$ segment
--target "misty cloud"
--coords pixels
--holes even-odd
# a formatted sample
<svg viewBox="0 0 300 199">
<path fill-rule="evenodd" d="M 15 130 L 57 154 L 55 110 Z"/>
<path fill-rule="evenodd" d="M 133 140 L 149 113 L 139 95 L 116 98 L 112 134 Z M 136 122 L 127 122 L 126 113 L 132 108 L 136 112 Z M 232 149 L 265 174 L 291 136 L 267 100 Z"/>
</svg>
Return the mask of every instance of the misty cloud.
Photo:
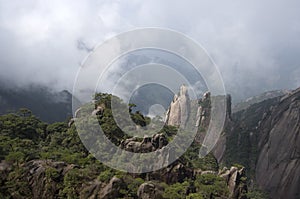
<svg viewBox="0 0 300 199">
<path fill-rule="evenodd" d="M 57 89 L 72 89 L 73 82 L 81 62 L 95 46 L 113 35 L 139 27 L 147 27 L 151 26 L 169 28 L 179 31 L 193 38 L 205 48 L 218 66 L 224 79 L 226 91 L 237 98 L 244 98 L 268 90 L 299 87 L 300 49 L 300 2 L 295 0 L 281 1 L 214 1 L 158 1 L 140 1 L 136 0 L 124 1 L 41 1 L 7 1 L 1 0 L 0 5 L 0 80 L 13 82 L 19 86 L 37 83 L 50 86 Z"/>
</svg>

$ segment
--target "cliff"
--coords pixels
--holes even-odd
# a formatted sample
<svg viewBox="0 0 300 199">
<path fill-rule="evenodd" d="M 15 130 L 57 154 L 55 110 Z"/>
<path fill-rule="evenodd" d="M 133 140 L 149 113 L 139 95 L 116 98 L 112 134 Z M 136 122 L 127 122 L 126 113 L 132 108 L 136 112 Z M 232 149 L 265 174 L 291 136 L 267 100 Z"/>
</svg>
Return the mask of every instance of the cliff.
<svg viewBox="0 0 300 199">
<path fill-rule="evenodd" d="M 232 115 L 233 121 L 228 127 L 226 134 L 226 150 L 222 161 L 226 164 L 235 162 L 244 165 L 249 172 L 248 174 L 260 188 L 264 190 L 269 194 L 270 198 L 299 198 L 300 182 L 300 168 L 299 161 L 300 155 L 299 151 L 300 147 L 299 129 L 300 123 L 300 89 L 298 89 L 281 97 L 271 98 L 255 104 L 251 105 L 244 110 L 237 112 Z"/>
<path fill-rule="evenodd" d="M 227 95 L 227 107 L 226 120 L 224 130 L 212 152 L 219 162 L 229 165 L 233 163 L 238 163 L 245 166 L 248 174 L 254 181 L 250 184 L 255 184 L 260 188 L 267 192 L 271 198 L 300 198 L 300 138 L 299 134 L 300 118 L 300 88 L 292 92 L 276 92 L 286 94 L 282 96 L 276 95 L 263 99 L 257 103 L 253 103 L 241 110 L 231 114 L 231 97 Z M 197 124 L 199 128 L 196 140 L 199 144 L 203 140 L 210 121 L 210 113 L 211 109 L 210 104 L 211 97 L 209 93 L 205 93 L 202 99 L 199 100 L 198 111 L 198 119 Z M 173 112 L 172 118 L 176 118 L 176 125 L 182 122 L 177 112 Z M 170 110 L 174 109 L 174 100 L 170 106 Z M 180 99 L 181 95 L 174 97 L 174 99 Z M 166 123 L 171 125 L 175 123 Z"/>
<path fill-rule="evenodd" d="M 300 198 L 300 88 L 289 94 L 284 96 L 277 105 L 271 108 L 269 113 L 262 121 L 259 127 L 260 138 L 258 144 L 259 153 L 255 170 L 255 175 L 258 185 L 269 192 L 271 198 Z"/>
</svg>

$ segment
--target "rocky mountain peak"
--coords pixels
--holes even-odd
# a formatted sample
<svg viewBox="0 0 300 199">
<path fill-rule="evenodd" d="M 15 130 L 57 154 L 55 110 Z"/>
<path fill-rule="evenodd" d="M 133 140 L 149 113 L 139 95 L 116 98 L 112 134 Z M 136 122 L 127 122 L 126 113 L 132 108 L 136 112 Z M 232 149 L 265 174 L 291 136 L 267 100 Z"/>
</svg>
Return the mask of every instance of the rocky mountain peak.
<svg viewBox="0 0 300 199">
<path fill-rule="evenodd" d="M 181 96 L 188 96 L 188 88 L 184 83 L 180 88 L 180 93 L 179 91 L 180 95 Z"/>
</svg>

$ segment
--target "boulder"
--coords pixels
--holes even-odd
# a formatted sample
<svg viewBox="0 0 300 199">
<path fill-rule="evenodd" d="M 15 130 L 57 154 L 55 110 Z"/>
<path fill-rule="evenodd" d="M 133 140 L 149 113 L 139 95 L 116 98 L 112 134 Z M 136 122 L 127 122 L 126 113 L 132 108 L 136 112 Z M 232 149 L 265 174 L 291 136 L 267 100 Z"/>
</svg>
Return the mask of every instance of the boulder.
<svg viewBox="0 0 300 199">
<path fill-rule="evenodd" d="M 123 180 L 116 177 L 113 177 L 109 182 L 104 188 L 100 190 L 99 194 L 99 198 L 102 199 L 112 199 L 119 198 L 123 195 L 120 192 L 121 189 L 125 187 L 126 187 L 126 185 L 123 181 Z"/>
<path fill-rule="evenodd" d="M 144 137 L 142 141 L 138 141 L 140 140 L 136 137 L 129 138 L 121 142 L 121 148 L 122 148 L 128 151 L 138 153 L 142 153 L 151 152 L 162 148 L 168 144 L 167 138 L 162 134 L 155 134 L 151 137 Z"/>
<path fill-rule="evenodd" d="M 157 185 L 152 182 L 146 182 L 142 184 L 141 184 L 139 188 L 138 187 L 137 195 L 139 199 L 162 199 L 163 189 Z"/>
</svg>

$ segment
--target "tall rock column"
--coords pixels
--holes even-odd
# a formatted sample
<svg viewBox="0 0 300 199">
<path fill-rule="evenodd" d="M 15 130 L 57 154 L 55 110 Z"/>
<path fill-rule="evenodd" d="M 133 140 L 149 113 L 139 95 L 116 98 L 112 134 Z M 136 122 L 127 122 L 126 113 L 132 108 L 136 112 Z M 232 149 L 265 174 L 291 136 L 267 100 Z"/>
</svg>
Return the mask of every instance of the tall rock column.
<svg viewBox="0 0 300 199">
<path fill-rule="evenodd" d="M 184 85 L 183 84 L 180 88 L 180 91 L 178 95 L 175 95 L 173 100 L 167 112 L 166 119 L 166 124 L 179 127 L 179 126 L 183 127 L 185 126 L 189 116 L 190 103 L 190 99 L 188 93 L 188 88 Z"/>
</svg>

